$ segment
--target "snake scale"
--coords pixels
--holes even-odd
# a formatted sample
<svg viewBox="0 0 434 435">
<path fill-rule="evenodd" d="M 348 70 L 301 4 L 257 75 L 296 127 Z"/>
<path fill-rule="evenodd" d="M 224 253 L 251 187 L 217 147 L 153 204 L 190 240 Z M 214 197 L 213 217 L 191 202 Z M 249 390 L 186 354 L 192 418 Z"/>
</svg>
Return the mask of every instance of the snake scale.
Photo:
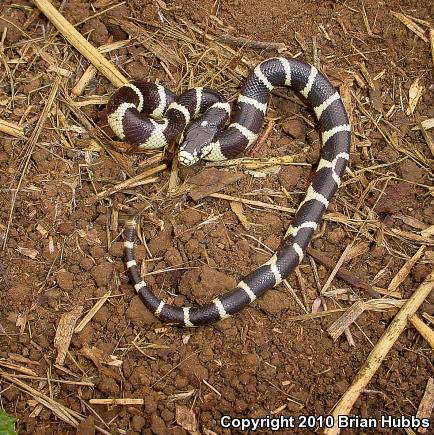
<svg viewBox="0 0 434 435">
<path fill-rule="evenodd" d="M 338 188 L 349 158 L 350 140 L 350 126 L 347 114 L 339 94 L 326 77 L 313 66 L 293 58 L 279 57 L 264 60 L 251 71 L 241 88 L 231 122 L 226 129 L 221 129 L 230 117 L 230 106 L 220 94 L 209 88 L 193 88 L 178 97 L 161 85 L 137 81 L 131 82 L 118 89 L 111 97 L 108 104 L 108 118 L 110 126 L 120 139 L 139 148 L 161 148 L 180 138 L 179 160 L 183 165 L 190 165 L 201 159 L 218 161 L 234 157 L 256 141 L 264 120 L 270 93 L 277 86 L 285 86 L 303 95 L 316 115 L 323 145 L 320 160 L 313 179 L 279 247 L 269 260 L 241 279 L 235 288 L 206 304 L 192 307 L 180 307 L 169 304 L 156 297 L 141 277 L 133 253 L 136 223 L 135 219 L 128 220 L 124 227 L 126 265 L 136 292 L 147 308 L 162 320 L 189 327 L 209 324 L 235 314 L 270 289 L 280 284 L 302 260 L 306 249 L 331 198 Z"/>
</svg>

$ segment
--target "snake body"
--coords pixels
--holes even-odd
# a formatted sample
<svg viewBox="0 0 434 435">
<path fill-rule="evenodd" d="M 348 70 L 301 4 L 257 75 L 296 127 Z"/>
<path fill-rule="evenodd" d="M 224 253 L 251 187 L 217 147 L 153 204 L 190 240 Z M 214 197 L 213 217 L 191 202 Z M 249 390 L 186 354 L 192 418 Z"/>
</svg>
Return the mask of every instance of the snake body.
<svg viewBox="0 0 434 435">
<path fill-rule="evenodd" d="M 339 94 L 329 81 L 313 66 L 295 59 L 280 57 L 265 60 L 255 67 L 244 82 L 237 101 L 232 123 L 223 131 L 218 131 L 229 116 L 229 106 L 220 95 L 208 88 L 197 88 L 186 92 L 178 98 L 161 86 L 134 82 L 121 87 L 109 101 L 108 109 L 110 126 L 120 138 L 140 148 L 161 148 L 181 134 L 186 138 L 180 149 L 180 163 L 191 164 L 199 158 L 211 160 L 223 160 L 235 156 L 251 145 L 255 141 L 262 126 L 270 93 L 275 86 L 286 86 L 302 94 L 313 110 L 317 118 L 323 144 L 320 160 L 313 179 L 278 249 L 268 261 L 243 278 L 234 289 L 206 304 L 193 307 L 179 307 L 166 303 L 154 295 L 141 277 L 133 253 L 136 222 L 132 219 L 126 222 L 124 231 L 126 265 L 136 291 L 146 307 L 162 320 L 189 327 L 209 324 L 235 314 L 270 289 L 280 284 L 302 260 L 306 249 L 331 198 L 338 188 L 349 158 L 350 140 L 350 127 L 347 114 Z M 205 111 L 204 117 L 192 123 L 192 127 L 186 129 L 191 119 Z M 164 115 L 162 120 L 148 119 L 147 114 L 157 119 Z M 205 141 L 204 145 L 194 143 L 200 140 Z"/>
</svg>

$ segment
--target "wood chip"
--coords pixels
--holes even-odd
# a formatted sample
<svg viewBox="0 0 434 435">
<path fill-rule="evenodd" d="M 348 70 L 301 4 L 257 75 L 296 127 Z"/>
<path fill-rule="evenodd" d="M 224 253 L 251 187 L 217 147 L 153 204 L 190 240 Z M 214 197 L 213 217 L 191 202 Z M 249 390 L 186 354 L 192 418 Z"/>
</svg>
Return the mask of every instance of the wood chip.
<svg viewBox="0 0 434 435">
<path fill-rule="evenodd" d="M 17 247 L 17 249 L 16 250 L 21 254 L 32 259 L 34 259 L 38 257 L 40 252 L 35 249 L 22 247 Z"/>
<path fill-rule="evenodd" d="M 434 236 L 434 225 L 431 225 L 431 226 L 421 231 L 421 233 L 422 237 L 427 238 L 432 238 L 430 237 Z"/>
<path fill-rule="evenodd" d="M 76 306 L 70 311 L 65 313 L 61 316 L 54 340 L 54 345 L 57 349 L 58 353 L 56 360 L 56 364 L 63 366 L 69 347 L 76 323 L 82 312 L 84 306 Z"/>
<path fill-rule="evenodd" d="M 197 432 L 197 421 L 196 416 L 192 409 L 180 404 L 175 404 L 175 417 L 177 424 L 189 432 Z"/>
<path fill-rule="evenodd" d="M 428 130 L 434 128 L 434 118 L 430 118 L 422 121 L 421 120 L 422 127 L 426 130 Z M 418 125 L 414 127 L 413 126 L 412 130 L 419 130 L 420 128 L 420 126 Z"/>
<path fill-rule="evenodd" d="M 83 356 L 91 360 L 98 369 L 101 369 L 103 363 L 104 364 L 110 366 L 120 367 L 122 364 L 124 362 L 117 357 L 113 355 L 108 355 L 100 349 L 96 347 L 83 346 L 80 352 Z"/>
</svg>

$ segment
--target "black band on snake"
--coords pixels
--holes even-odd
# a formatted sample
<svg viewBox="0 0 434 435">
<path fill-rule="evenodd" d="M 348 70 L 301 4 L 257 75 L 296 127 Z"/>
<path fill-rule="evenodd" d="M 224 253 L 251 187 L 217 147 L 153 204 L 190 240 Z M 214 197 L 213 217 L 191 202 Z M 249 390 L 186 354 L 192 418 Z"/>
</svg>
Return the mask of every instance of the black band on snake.
<svg viewBox="0 0 434 435">
<path fill-rule="evenodd" d="M 255 141 L 262 126 L 271 89 L 277 86 L 286 86 L 302 94 L 307 100 L 317 117 L 323 146 L 319 163 L 314 177 L 278 249 L 268 261 L 243 278 L 234 289 L 204 305 L 192 307 L 179 307 L 165 303 L 154 295 L 141 277 L 133 253 L 133 247 L 136 223 L 134 219 L 126 222 L 124 231 L 126 264 L 135 289 L 143 303 L 161 320 L 189 327 L 209 324 L 235 314 L 270 289 L 281 283 L 302 260 L 306 249 L 331 198 L 338 188 L 349 158 L 350 140 L 350 127 L 347 114 L 339 94 L 331 84 L 315 67 L 295 59 L 280 57 L 264 60 L 250 73 L 241 89 L 236 105 L 232 123 L 224 130 L 220 130 L 230 115 L 229 105 L 218 93 L 207 88 L 197 88 L 187 91 L 178 98 L 162 86 L 141 82 L 131 82 L 115 92 L 108 104 L 109 123 L 114 132 L 123 140 L 140 148 L 162 148 L 181 134 L 184 138 L 180 148 L 180 162 L 189 165 L 201 158 L 209 160 L 222 160 L 231 158 L 243 151 Z M 199 113 L 205 113 L 200 118 L 190 123 Z"/>
</svg>

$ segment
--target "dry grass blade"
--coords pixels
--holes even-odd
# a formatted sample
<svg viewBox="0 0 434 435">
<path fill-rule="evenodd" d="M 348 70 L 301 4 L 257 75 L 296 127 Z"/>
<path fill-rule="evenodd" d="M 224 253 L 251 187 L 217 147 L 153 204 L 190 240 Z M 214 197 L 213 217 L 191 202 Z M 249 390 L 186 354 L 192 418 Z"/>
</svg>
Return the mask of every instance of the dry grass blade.
<svg viewBox="0 0 434 435">
<path fill-rule="evenodd" d="M 141 181 L 145 178 L 150 177 L 150 176 L 163 171 L 167 168 L 167 164 L 163 164 L 147 170 L 123 182 L 121 182 L 114 186 L 106 190 L 100 192 L 96 195 L 92 197 L 88 198 L 87 203 L 91 204 L 99 200 L 107 197 L 117 192 L 119 192 Z"/>
<path fill-rule="evenodd" d="M 26 375 L 37 376 L 37 373 L 30 369 L 26 367 L 21 366 L 8 362 L 4 360 L 0 360 L 0 366 L 14 371 L 22 373 Z"/>
<path fill-rule="evenodd" d="M 81 419 L 80 415 L 74 411 L 57 402 L 48 396 L 31 387 L 25 383 L 3 372 L 0 372 L 0 376 L 4 378 L 5 380 L 14 384 L 22 390 L 28 393 L 37 401 L 48 408 L 59 418 L 63 421 L 75 427 L 79 426 L 78 425 L 78 419 Z"/>
<path fill-rule="evenodd" d="M 400 21 L 408 28 L 420 38 L 425 42 L 429 42 L 425 35 L 424 32 L 423 28 L 419 26 L 411 19 L 402 13 L 391 11 L 391 14 L 397 18 Z"/>
<path fill-rule="evenodd" d="M 29 139 L 25 155 L 22 162 L 20 164 L 17 172 L 20 176 L 16 187 L 13 193 L 9 215 L 8 223 L 3 243 L 3 249 L 5 248 L 7 243 L 9 230 L 12 223 L 16 199 L 21 186 L 28 169 L 30 160 L 35 146 L 38 140 L 42 130 L 42 128 L 51 110 L 54 100 L 57 95 L 61 81 L 61 77 L 57 77 L 54 82 L 41 115 L 35 128 L 32 133 L 31 137 Z"/>
<path fill-rule="evenodd" d="M 429 36 L 431 49 L 431 53 L 433 66 L 434 68 L 434 29 L 432 28 L 430 28 L 429 31 Z"/>
<path fill-rule="evenodd" d="M 91 404 L 104 405 L 112 405 L 116 406 L 121 405 L 123 406 L 128 405 L 143 405 L 144 403 L 144 399 L 136 398 L 113 398 L 105 399 L 95 398 L 89 400 L 90 405 Z"/>
<path fill-rule="evenodd" d="M 404 265 L 393 278 L 388 287 L 388 291 L 392 292 L 396 290 L 401 283 L 406 279 L 410 272 L 413 267 L 422 255 L 426 247 L 425 245 L 422 245 L 414 255 Z"/>
<path fill-rule="evenodd" d="M 433 157 L 434 157 L 434 141 L 433 139 L 427 131 L 430 125 L 430 123 L 426 122 L 420 120 L 420 116 L 416 115 L 417 124 L 428 146 Z M 432 119 L 428 119 L 430 120 L 425 120 L 428 121 L 432 121 Z M 434 122 L 431 123 L 434 125 Z"/>
<path fill-rule="evenodd" d="M 212 162 L 207 162 L 205 166 L 216 167 L 230 167 L 234 166 L 249 169 L 257 169 L 269 166 L 280 165 L 285 165 L 304 166 L 311 167 L 310 163 L 302 163 L 294 162 L 294 156 L 282 156 L 280 157 L 262 158 L 242 157 L 228 160 Z"/>
<path fill-rule="evenodd" d="M 359 370 L 352 382 L 350 386 L 341 398 L 333 411 L 334 421 L 334 427 L 326 429 L 324 433 L 330 435 L 339 433 L 339 429 L 337 425 L 339 415 L 348 415 L 357 399 L 366 386 L 372 378 L 394 344 L 407 325 L 408 317 L 414 315 L 416 311 L 434 287 L 434 269 L 414 292 L 406 302 L 391 322 L 370 353 L 365 362 Z"/>
<path fill-rule="evenodd" d="M 119 87 L 126 83 L 129 80 L 118 70 L 114 64 L 109 61 L 72 26 L 70 22 L 64 18 L 62 14 L 47 0 L 32 0 L 35 5 L 41 10 L 58 30 L 68 41 L 73 46 L 88 60 L 109 80 L 116 86 Z"/>
<path fill-rule="evenodd" d="M 342 265 L 346 259 L 347 255 L 350 251 L 352 248 L 352 244 L 349 244 L 345 249 L 336 264 L 326 281 L 320 292 L 322 295 L 327 290 L 337 273 Z"/>
<path fill-rule="evenodd" d="M 76 333 L 81 332 L 83 329 L 87 324 L 99 310 L 105 303 L 107 301 L 111 294 L 111 290 L 110 290 L 104 294 L 95 304 L 84 317 L 75 328 L 74 331 Z"/>
</svg>

